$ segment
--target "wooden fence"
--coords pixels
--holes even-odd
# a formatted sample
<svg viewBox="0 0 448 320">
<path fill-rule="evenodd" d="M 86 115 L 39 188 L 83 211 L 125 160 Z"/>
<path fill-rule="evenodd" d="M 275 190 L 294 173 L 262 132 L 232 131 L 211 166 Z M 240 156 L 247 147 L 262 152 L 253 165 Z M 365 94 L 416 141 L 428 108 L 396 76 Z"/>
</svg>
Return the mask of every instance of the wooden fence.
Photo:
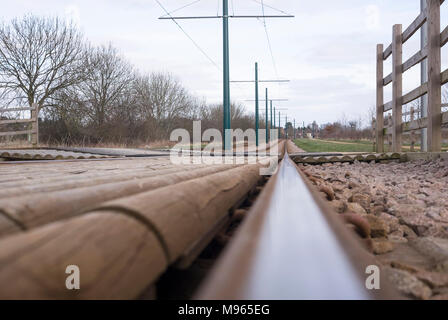
<svg viewBox="0 0 448 320">
<path fill-rule="evenodd" d="M 33 146 L 38 146 L 38 111 L 39 109 L 37 104 L 33 104 L 32 107 L 23 107 L 4 109 L 0 109 L 0 116 L 2 113 L 9 112 L 30 111 L 30 119 L 24 119 L 0 120 L 0 125 L 14 124 L 25 123 L 31 123 L 31 130 L 16 131 L 0 132 L 0 137 L 5 136 L 27 135 L 31 136 L 31 142 Z"/>
<path fill-rule="evenodd" d="M 398 24 L 393 26 L 392 43 L 384 50 L 382 43 L 377 45 L 377 89 L 376 146 L 377 152 L 384 152 L 384 137 L 388 134 L 392 134 L 392 151 L 401 153 L 402 145 L 402 133 L 427 128 L 427 143 L 429 152 L 440 152 L 442 143 L 442 124 L 448 123 L 448 112 L 442 113 L 441 88 L 448 80 L 448 69 L 441 73 L 441 49 L 448 41 L 448 26 L 441 33 L 440 20 L 440 7 L 444 0 L 427 0 L 427 6 L 406 30 L 402 31 L 402 25 Z M 403 73 L 425 60 L 427 58 L 427 82 L 404 95 L 402 91 L 402 81 Z M 403 63 L 402 58 L 402 45 L 407 41 L 426 23 L 427 27 L 428 39 L 427 46 Z M 428 95 L 427 117 L 423 117 L 403 123 L 402 118 L 402 106 L 411 102 L 425 95 Z M 392 82 L 392 101 L 384 104 L 384 87 Z M 390 55 L 392 59 L 392 72 L 384 78 L 383 63 Z M 384 129 L 384 112 L 392 110 L 392 127 Z"/>
</svg>

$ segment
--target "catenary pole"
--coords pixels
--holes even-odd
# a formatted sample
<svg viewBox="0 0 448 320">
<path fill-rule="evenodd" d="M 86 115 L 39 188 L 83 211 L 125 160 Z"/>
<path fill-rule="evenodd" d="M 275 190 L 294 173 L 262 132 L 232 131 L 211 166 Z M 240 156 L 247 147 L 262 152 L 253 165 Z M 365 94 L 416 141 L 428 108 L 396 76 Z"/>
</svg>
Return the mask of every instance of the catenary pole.
<svg viewBox="0 0 448 320">
<path fill-rule="evenodd" d="M 428 25 L 426 21 L 420 30 L 421 36 L 421 42 L 420 40 L 421 50 L 422 50 L 426 47 L 428 40 Z M 427 65 L 427 59 L 425 59 L 420 63 L 421 73 L 421 84 L 425 84 L 428 80 Z M 421 109 L 420 113 L 422 118 L 427 118 L 428 113 L 427 112 L 428 104 L 428 100 L 427 95 L 423 95 L 420 99 L 421 99 Z M 427 152 L 428 148 L 427 141 L 427 128 L 421 128 L 421 151 Z M 425 11 L 427 7 L 427 0 L 420 0 L 421 12 Z"/>
<path fill-rule="evenodd" d="M 223 0 L 223 64 L 223 119 L 224 141 L 224 150 L 230 150 L 230 129 L 231 125 L 230 120 L 230 85 L 229 62 L 229 42 L 228 19 L 228 0 Z"/>
<path fill-rule="evenodd" d="M 256 61 L 255 66 L 255 118 L 256 138 L 256 147 L 260 146 L 259 145 L 259 98 L 258 93 L 259 95 L 258 88 L 258 64 Z"/>
<path fill-rule="evenodd" d="M 269 140 L 269 122 L 268 105 L 268 88 L 266 88 L 265 91 L 265 113 L 266 129 L 266 144 L 268 144 Z"/>
</svg>

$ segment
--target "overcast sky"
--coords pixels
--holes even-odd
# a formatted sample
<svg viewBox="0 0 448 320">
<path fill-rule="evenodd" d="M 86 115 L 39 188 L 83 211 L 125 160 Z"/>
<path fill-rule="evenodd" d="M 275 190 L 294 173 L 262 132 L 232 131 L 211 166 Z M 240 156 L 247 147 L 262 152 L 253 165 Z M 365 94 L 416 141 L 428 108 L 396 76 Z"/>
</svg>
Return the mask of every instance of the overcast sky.
<svg viewBox="0 0 448 320">
<path fill-rule="evenodd" d="M 284 98 L 290 101 L 274 103 L 278 108 L 287 108 L 288 118 L 309 123 L 315 120 L 319 123 L 331 122 L 343 118 L 360 118 L 367 119 L 368 109 L 375 105 L 375 52 L 377 43 L 384 43 L 385 47 L 390 43 L 393 24 L 402 23 L 404 30 L 419 13 L 419 0 L 324 0 L 316 1 L 294 0 L 264 0 L 265 4 L 296 16 L 292 19 L 267 19 L 266 24 L 276 68 L 270 54 L 265 30 L 262 21 L 255 19 L 230 19 L 230 74 L 232 80 L 252 80 L 254 76 L 254 61 L 259 63 L 260 79 L 290 79 L 290 84 L 268 84 L 270 98 Z M 156 19 L 165 14 L 155 0 L 1 0 L 0 18 L 4 21 L 28 13 L 66 17 L 75 21 L 86 36 L 94 44 L 106 44 L 110 42 L 141 72 L 168 71 L 178 77 L 193 94 L 211 103 L 222 102 L 222 23 L 221 19 L 181 20 L 180 24 L 186 31 L 218 66 L 209 61 L 178 28 L 172 21 Z M 187 8 L 177 11 L 172 15 L 221 15 L 222 1 L 212 0 L 202 0 Z M 263 13 L 259 0 L 229 0 L 231 15 L 253 15 Z M 254 84 L 234 84 L 231 88 L 232 101 L 244 103 L 249 112 L 253 112 L 255 103 L 243 101 L 254 98 Z M 419 67 L 414 67 L 404 78 L 404 94 L 419 84 Z M 403 60 L 411 56 L 419 49 L 419 33 L 404 45 Z M 194 1 L 194 0 L 159 0 L 169 12 Z M 442 29 L 448 24 L 448 7 L 445 3 L 442 7 Z M 443 69 L 447 67 L 447 48 L 442 53 Z M 265 6 L 265 14 L 282 14 Z M 390 99 L 390 85 L 385 91 L 386 99 Z M 388 62 L 385 67 L 385 75 L 392 70 Z M 264 95 L 265 84 L 260 84 L 260 95 Z"/>
</svg>

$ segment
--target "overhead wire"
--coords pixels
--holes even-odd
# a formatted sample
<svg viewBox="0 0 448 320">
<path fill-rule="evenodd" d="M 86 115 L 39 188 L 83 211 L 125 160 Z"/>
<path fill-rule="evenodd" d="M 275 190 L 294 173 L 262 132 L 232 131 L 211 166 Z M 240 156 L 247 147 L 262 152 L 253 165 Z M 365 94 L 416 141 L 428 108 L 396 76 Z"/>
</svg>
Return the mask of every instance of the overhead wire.
<svg viewBox="0 0 448 320">
<path fill-rule="evenodd" d="M 265 4 L 264 3 L 264 7 L 266 7 L 274 10 L 278 12 L 282 13 L 286 15 L 293 15 L 291 14 L 286 12 L 280 9 L 278 9 L 272 6 Z M 263 1 L 255 0 L 249 0 L 258 4 L 262 4 Z"/>
<path fill-rule="evenodd" d="M 169 12 L 162 16 L 162 17 L 173 14 L 174 13 L 188 7 L 201 1 L 202 0 L 196 0 L 183 6 L 179 8 Z"/>
<path fill-rule="evenodd" d="M 171 11 L 169 11 L 163 6 L 159 0 L 155 0 L 165 13 L 162 17 L 168 16 L 173 19 L 171 19 L 182 32 L 193 44 L 202 54 L 207 60 L 211 63 L 220 71 L 222 71 L 222 69 L 201 47 L 176 20 L 173 18 L 172 13 L 179 11 L 195 4 L 202 0 L 196 0 L 189 3 L 181 7 Z M 265 4 L 264 4 L 263 0 L 259 1 L 255 0 L 250 0 L 262 6 L 263 19 L 262 23 L 264 28 L 269 50 L 276 77 L 278 80 L 278 73 L 275 59 L 273 53 L 272 47 L 266 23 L 265 14 L 265 7 L 269 8 L 282 13 L 288 16 L 288 13 L 284 11 Z M 234 1 L 231 1 L 232 9 L 232 13 L 235 17 L 235 12 Z M 217 16 L 219 16 L 220 0 L 217 0 Z M 236 87 L 240 90 L 243 90 L 238 83 Z"/>
<path fill-rule="evenodd" d="M 221 71 L 222 71 L 221 67 L 205 52 L 193 38 L 189 35 L 175 19 L 171 19 L 184 34 L 195 46 L 217 69 Z M 163 5 L 161 4 L 159 0 L 155 0 L 158 4 L 158 5 L 167 13 L 165 14 L 172 18 L 171 13 L 167 11 Z"/>
<path fill-rule="evenodd" d="M 263 24 L 267 40 L 268 46 L 272 61 L 275 73 L 278 80 L 278 73 L 275 60 L 273 53 L 270 39 L 269 34 L 267 29 L 266 20 L 267 19 L 263 18 Z M 263 16 L 265 16 L 264 5 L 263 0 L 261 0 L 262 12 Z"/>
</svg>

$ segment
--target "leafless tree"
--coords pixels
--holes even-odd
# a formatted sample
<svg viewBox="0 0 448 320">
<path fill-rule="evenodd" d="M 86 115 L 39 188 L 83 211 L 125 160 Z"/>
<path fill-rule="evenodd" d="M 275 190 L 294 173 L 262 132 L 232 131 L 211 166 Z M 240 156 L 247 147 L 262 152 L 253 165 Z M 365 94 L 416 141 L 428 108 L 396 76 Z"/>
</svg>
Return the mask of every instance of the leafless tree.
<svg viewBox="0 0 448 320">
<path fill-rule="evenodd" d="M 57 92 L 80 82 L 83 78 L 83 35 L 71 24 L 65 22 L 58 18 L 35 17 L 31 14 L 20 19 L 14 19 L 8 24 L 0 24 L 0 81 L 1 97 L 11 97 L 10 102 L 17 100 L 26 101 L 30 106 L 34 103 L 38 103 L 42 108 L 54 104 L 52 100 Z"/>
<path fill-rule="evenodd" d="M 129 63 L 122 57 L 119 54 L 115 48 L 110 45 L 94 48 L 89 50 L 84 63 L 86 76 L 84 80 L 70 89 L 70 95 L 74 101 L 77 101 L 83 114 L 94 123 L 96 129 L 102 129 L 105 123 L 113 117 L 117 108 L 120 104 L 122 96 L 131 84 L 134 78 L 133 70 Z"/>
<path fill-rule="evenodd" d="M 151 73 L 153 74 L 138 77 L 135 82 L 136 102 L 137 110 L 148 127 L 147 127 L 153 134 L 160 135 L 166 135 L 173 130 L 176 125 L 176 119 L 185 118 L 190 118 L 196 115 L 197 111 L 195 108 L 197 102 L 180 83 L 178 80 L 168 73 Z M 157 134 L 155 131 L 159 131 Z"/>
</svg>

